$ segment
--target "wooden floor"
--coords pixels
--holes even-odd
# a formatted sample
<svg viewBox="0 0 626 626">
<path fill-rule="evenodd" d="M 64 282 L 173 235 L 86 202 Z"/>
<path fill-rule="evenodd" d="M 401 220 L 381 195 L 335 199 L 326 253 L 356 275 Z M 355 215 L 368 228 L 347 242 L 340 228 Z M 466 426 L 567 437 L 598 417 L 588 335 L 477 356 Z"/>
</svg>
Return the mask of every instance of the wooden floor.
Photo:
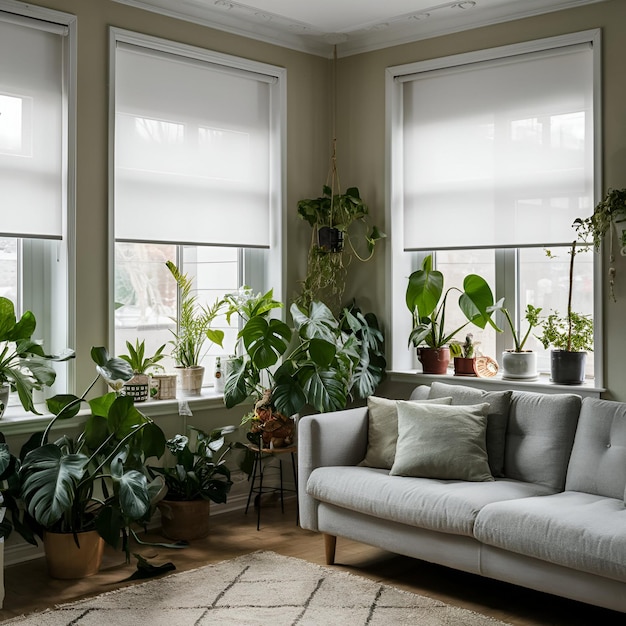
<svg viewBox="0 0 626 626">
<path fill-rule="evenodd" d="M 389 553 L 382 550 L 340 538 L 337 545 L 337 568 L 484 614 L 515 625 L 592 626 L 622 625 L 626 623 L 624 615 L 491 580 Z M 133 545 L 133 551 L 152 557 L 155 563 L 173 562 L 178 571 L 195 568 L 208 563 L 224 560 L 256 550 L 269 550 L 324 565 L 324 550 L 322 536 L 301 529 L 295 525 L 295 502 L 292 498 L 282 515 L 278 503 L 271 502 L 264 506 L 260 532 L 256 530 L 256 514 L 251 510 L 246 516 L 240 511 L 211 516 L 212 533 L 209 538 L 195 542 L 183 551 Z M 135 565 L 125 565 L 123 553 L 110 551 L 106 554 L 101 571 L 93 577 L 77 581 L 52 580 L 47 575 L 44 561 L 40 559 L 5 568 L 6 597 L 0 620 L 50 607 L 62 603 L 112 590 L 129 583 L 120 582 L 134 571 Z M 164 541 L 156 532 L 145 538 Z"/>
</svg>

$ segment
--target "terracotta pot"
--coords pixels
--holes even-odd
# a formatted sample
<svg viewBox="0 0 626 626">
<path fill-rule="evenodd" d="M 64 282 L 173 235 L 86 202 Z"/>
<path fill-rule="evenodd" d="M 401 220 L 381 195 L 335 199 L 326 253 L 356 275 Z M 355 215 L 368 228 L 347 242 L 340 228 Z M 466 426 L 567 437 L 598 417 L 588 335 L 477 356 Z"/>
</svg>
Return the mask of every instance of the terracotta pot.
<svg viewBox="0 0 626 626">
<path fill-rule="evenodd" d="M 201 395 L 201 391 L 205 368 L 201 366 L 187 368 L 183 367 L 177 368 L 179 380 L 181 385 L 181 395 L 184 397 L 197 396 Z"/>
<path fill-rule="evenodd" d="M 46 531 L 43 540 L 46 559 L 49 574 L 52 578 L 61 579 L 78 579 L 94 575 L 99 571 L 102 560 L 104 545 L 104 541 L 96 530 L 77 533 L 78 547 L 73 533 L 57 533 Z"/>
<path fill-rule="evenodd" d="M 423 373 L 428 374 L 446 374 L 450 358 L 450 351 L 448 347 L 444 347 L 442 348 L 418 348 L 417 353 L 418 359 L 421 363 Z"/>
<path fill-rule="evenodd" d="M 551 382 L 568 385 L 582 384 L 585 379 L 586 352 L 571 352 L 564 350 L 551 350 Z"/>
<path fill-rule="evenodd" d="M 537 352 L 529 351 L 516 352 L 512 350 L 507 350 L 502 353 L 502 379 L 508 379 L 531 380 L 538 378 L 537 363 Z"/>
<path fill-rule="evenodd" d="M 476 358 L 454 357 L 454 372 L 455 376 L 477 376 L 475 367 L 476 365 Z"/>
<path fill-rule="evenodd" d="M 183 501 L 163 500 L 157 504 L 161 514 L 162 531 L 165 536 L 171 539 L 189 541 L 206 537 L 209 533 L 210 501 L 202 500 Z"/>
</svg>

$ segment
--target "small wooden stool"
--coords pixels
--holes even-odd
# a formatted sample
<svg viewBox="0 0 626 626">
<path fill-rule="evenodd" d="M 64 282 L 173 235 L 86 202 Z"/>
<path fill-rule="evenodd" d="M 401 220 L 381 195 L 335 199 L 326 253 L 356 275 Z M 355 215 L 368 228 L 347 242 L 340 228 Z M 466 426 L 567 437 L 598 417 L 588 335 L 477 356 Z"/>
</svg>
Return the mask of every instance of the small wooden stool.
<svg viewBox="0 0 626 626">
<path fill-rule="evenodd" d="M 252 444 L 246 444 L 246 447 L 254 453 L 253 471 L 250 480 L 250 488 L 245 511 L 247 515 L 253 492 L 257 494 L 258 501 L 257 514 L 257 530 L 260 530 L 261 506 L 261 502 L 263 493 L 272 492 L 280 492 L 281 510 L 284 514 L 284 491 L 295 491 L 297 499 L 297 473 L 295 455 L 298 446 L 294 445 L 282 448 L 259 448 L 259 446 Z M 264 488 L 263 482 L 264 476 L 264 466 L 263 464 L 264 456 L 278 457 L 279 462 L 278 467 L 280 478 L 280 487 Z M 282 466 L 282 460 L 279 455 L 290 454 L 294 479 L 295 489 L 285 489 L 283 485 Z M 299 510 L 297 505 L 296 525 L 299 523 Z M 258 485 L 255 484 L 258 477 Z"/>
</svg>

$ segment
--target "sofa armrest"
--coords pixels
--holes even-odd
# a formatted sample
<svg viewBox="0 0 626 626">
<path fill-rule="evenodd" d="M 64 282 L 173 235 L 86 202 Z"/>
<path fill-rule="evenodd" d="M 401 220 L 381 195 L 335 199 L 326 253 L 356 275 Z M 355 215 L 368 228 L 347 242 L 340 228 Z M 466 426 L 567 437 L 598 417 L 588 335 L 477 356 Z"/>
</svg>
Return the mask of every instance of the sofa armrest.
<svg viewBox="0 0 626 626">
<path fill-rule="evenodd" d="M 311 472 L 318 467 L 356 465 L 365 457 L 367 445 L 368 421 L 368 412 L 366 407 L 352 409 L 322 414 L 309 415 L 301 418 L 298 424 L 298 490 L 300 523 L 303 528 L 317 530 L 317 504 L 314 498 L 307 495 L 306 486 Z"/>
</svg>

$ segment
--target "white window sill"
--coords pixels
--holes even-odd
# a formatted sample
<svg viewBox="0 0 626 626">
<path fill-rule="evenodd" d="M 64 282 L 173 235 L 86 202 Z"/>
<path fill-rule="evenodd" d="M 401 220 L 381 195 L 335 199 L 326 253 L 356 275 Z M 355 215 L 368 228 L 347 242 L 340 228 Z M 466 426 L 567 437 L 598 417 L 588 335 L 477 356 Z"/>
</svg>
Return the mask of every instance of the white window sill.
<svg viewBox="0 0 626 626">
<path fill-rule="evenodd" d="M 207 388 L 198 396 L 168 400 L 149 400 L 136 404 L 136 408 L 145 415 L 151 418 L 167 415 L 188 415 L 190 411 L 195 411 L 225 408 L 222 394 L 214 392 L 212 388 Z M 46 405 L 42 403 L 34 405 L 41 415 L 37 415 L 24 410 L 20 404 L 10 404 L 0 420 L 0 431 L 6 435 L 29 434 L 44 429 L 52 417 L 51 413 L 47 412 Z M 83 409 L 75 419 L 80 420 L 80 415 L 88 415 L 88 409 Z M 56 426 L 61 427 L 69 422 L 59 422 Z"/>
<path fill-rule="evenodd" d="M 509 389 L 545 393 L 574 393 L 579 395 L 599 398 L 605 389 L 601 387 L 596 387 L 594 379 L 587 381 L 581 385 L 563 385 L 550 382 L 549 374 L 541 374 L 537 380 L 529 381 L 503 380 L 500 374 L 490 378 L 459 376 L 455 376 L 451 374 L 425 374 L 420 371 L 415 370 L 411 371 L 388 371 L 387 376 L 392 382 L 412 383 L 416 385 L 428 385 L 435 381 L 450 384 L 459 384 L 489 390 Z"/>
</svg>

